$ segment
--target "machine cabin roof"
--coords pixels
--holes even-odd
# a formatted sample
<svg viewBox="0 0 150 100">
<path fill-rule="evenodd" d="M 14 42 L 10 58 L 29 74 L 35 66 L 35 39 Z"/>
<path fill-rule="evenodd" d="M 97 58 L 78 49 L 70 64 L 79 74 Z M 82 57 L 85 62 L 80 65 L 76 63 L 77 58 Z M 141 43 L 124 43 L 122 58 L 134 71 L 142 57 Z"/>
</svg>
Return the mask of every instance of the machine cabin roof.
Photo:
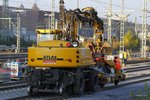
<svg viewBox="0 0 150 100">
<path fill-rule="evenodd" d="M 36 33 L 39 34 L 54 34 L 63 33 L 63 30 L 59 29 L 36 29 Z"/>
</svg>

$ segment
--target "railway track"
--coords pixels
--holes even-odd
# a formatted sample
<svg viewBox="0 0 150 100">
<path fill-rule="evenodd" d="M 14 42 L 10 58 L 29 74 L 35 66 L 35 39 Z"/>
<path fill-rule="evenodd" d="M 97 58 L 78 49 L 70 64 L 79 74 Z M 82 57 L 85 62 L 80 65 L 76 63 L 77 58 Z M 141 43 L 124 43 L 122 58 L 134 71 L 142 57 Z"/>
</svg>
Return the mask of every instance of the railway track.
<svg viewBox="0 0 150 100">
<path fill-rule="evenodd" d="M 9 53 L 7 54 L 0 54 L 0 63 L 2 63 L 8 61 L 8 58 L 10 60 L 14 60 L 18 59 L 23 60 L 26 58 L 27 58 L 27 53 L 13 54 L 15 53 Z"/>
<path fill-rule="evenodd" d="M 4 54 L 0 53 L 0 59 L 4 59 L 15 58 L 13 57 L 18 58 L 23 57 L 27 57 L 27 53 L 18 53 L 20 54 L 10 53 Z"/>
<path fill-rule="evenodd" d="M 30 96 L 26 95 L 21 97 L 13 98 L 9 99 L 12 100 L 31 100 L 29 99 L 36 100 L 66 100 L 73 97 L 77 97 L 84 96 L 94 93 L 94 92 L 86 92 L 82 95 L 71 95 L 71 96 L 67 94 L 66 94 L 63 96 L 59 96 L 55 94 L 51 94 L 45 93 L 47 94 L 43 94 L 37 95 L 39 94 L 32 96 Z M 104 88 L 98 88 L 98 90 L 96 92 L 99 92 L 112 89 L 118 88 L 129 85 L 136 84 L 141 82 L 148 81 L 150 80 L 150 75 L 146 75 L 148 76 L 138 77 L 134 77 L 134 79 L 127 79 L 126 81 L 122 82 L 117 86 L 112 85 L 114 84 L 109 84 Z"/>
<path fill-rule="evenodd" d="M 150 66 L 143 66 L 139 67 L 136 67 L 123 69 L 126 70 L 124 71 L 128 73 L 131 72 L 135 72 L 139 71 L 143 70 L 141 71 L 146 70 L 150 70 Z"/>
<path fill-rule="evenodd" d="M 24 81 L 18 81 L 14 82 L 9 82 L 0 84 L 0 91 L 13 90 L 13 89 L 26 88 L 27 87 L 27 83 Z"/>
<path fill-rule="evenodd" d="M 27 87 L 27 83 L 24 81 L 18 81 L 14 82 L 4 83 L 0 84 L 0 91 L 5 90 L 17 89 L 16 88 L 18 89 L 19 88 L 23 88 Z M 142 66 L 142 67 L 128 68 L 125 69 L 125 72 L 130 73 L 130 72 L 141 71 L 145 70 L 150 69 L 149 66 Z M 126 80 L 131 80 L 137 78 L 141 78 L 150 76 L 150 74 L 143 74 L 139 76 L 129 77 L 127 77 Z"/>
<path fill-rule="evenodd" d="M 23 81 L 14 81 L 16 82 L 3 83 L 5 84 L 0 84 L 0 91 L 11 90 L 13 89 L 26 88 L 28 87 L 27 82 Z M 133 77 L 126 78 L 126 81 L 132 81 L 130 80 L 141 78 L 150 77 L 150 74 L 145 74 L 147 75 L 144 75 Z"/>
<path fill-rule="evenodd" d="M 111 89 L 117 88 L 128 85 L 133 84 L 134 84 L 145 81 L 149 81 L 150 79 L 150 74 L 144 74 L 140 76 L 129 77 L 126 79 L 127 80 L 120 83 L 119 84 L 118 86 L 114 86 L 113 84 L 107 84 L 105 88 L 101 89 L 99 88 L 97 92 L 103 91 Z M 70 98 L 70 96 L 64 96 L 66 97 L 56 95 L 54 94 L 48 95 L 50 94 L 45 94 L 41 95 L 41 93 L 39 97 L 39 95 L 32 96 L 28 96 L 27 94 L 24 96 L 19 97 L 11 98 L 11 100 L 15 100 L 28 99 L 28 100 L 30 99 L 35 100 L 39 99 L 42 100 L 40 99 L 45 100 L 59 100 L 57 99 L 61 100 L 63 98 Z M 17 92 L 17 89 L 21 89 L 23 88 L 27 90 L 27 83 L 24 82 L 24 81 L 21 81 L 17 82 L 13 82 L 2 84 L 0 84 L 0 91 L 2 92 L 8 90 L 16 90 Z M 126 67 L 126 72 L 128 72 L 128 73 L 137 71 L 142 70 L 146 70 L 147 67 L 149 70 L 149 66 L 141 66 L 143 67 L 127 68 Z M 83 95 L 86 95 L 92 92 L 88 92 Z M 139 70 L 136 69 L 140 68 L 139 69 Z"/>
<path fill-rule="evenodd" d="M 117 88 L 133 84 L 136 84 L 141 82 L 148 81 L 150 80 L 150 74 L 142 74 L 144 75 L 134 77 L 130 77 L 125 80 L 127 81 L 122 81 L 121 84 L 120 82 L 118 86 L 114 86 L 114 84 L 107 84 L 105 88 L 100 88 L 96 91 L 99 92 L 103 91 Z M 13 98 L 10 99 L 13 100 L 22 100 L 20 99 L 27 100 L 25 99 L 29 100 L 31 99 L 34 100 L 38 100 L 36 99 L 41 100 L 62 100 L 74 97 L 74 95 L 72 96 L 67 95 L 63 96 L 59 96 L 54 94 L 51 94 L 51 95 L 47 93 L 48 94 L 43 94 L 42 96 L 41 93 L 39 97 L 39 95 L 31 96 L 26 95 L 21 97 Z M 85 95 L 83 96 L 90 94 L 94 92 L 87 92 L 82 95 L 79 96 L 81 96 Z"/>
</svg>

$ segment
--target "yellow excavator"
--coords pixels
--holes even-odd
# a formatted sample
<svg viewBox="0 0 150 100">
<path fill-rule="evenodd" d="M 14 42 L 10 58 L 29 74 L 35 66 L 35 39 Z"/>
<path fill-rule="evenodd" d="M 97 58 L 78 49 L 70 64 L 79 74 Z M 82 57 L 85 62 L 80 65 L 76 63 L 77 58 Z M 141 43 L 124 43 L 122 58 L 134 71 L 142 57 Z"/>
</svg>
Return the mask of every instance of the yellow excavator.
<svg viewBox="0 0 150 100">
<path fill-rule="evenodd" d="M 58 93 L 62 94 L 63 92 L 67 92 L 77 94 L 81 94 L 86 90 L 94 91 L 97 89 L 98 85 L 98 73 L 94 68 L 96 67 L 94 62 L 92 56 L 90 49 L 82 46 L 79 42 L 77 38 L 76 26 L 77 24 L 76 22 L 77 18 L 84 18 L 84 20 L 90 21 L 87 23 L 91 23 L 95 24 L 96 20 L 95 19 L 91 19 L 85 16 L 83 17 L 78 15 L 76 10 L 74 10 L 72 15 L 69 17 L 71 17 L 71 21 L 67 21 L 70 22 L 70 27 L 67 26 L 68 30 L 67 31 L 62 29 L 36 29 L 37 37 L 37 45 L 32 47 L 28 47 L 28 65 L 30 69 L 29 81 L 29 85 L 28 90 L 29 95 L 40 92 L 49 92 Z M 97 24 L 102 27 L 96 27 L 99 28 L 99 30 L 103 27 L 102 23 Z M 80 20 L 80 23 L 83 23 L 82 20 Z M 101 22 L 103 20 L 101 20 L 97 17 Z M 69 14 L 71 12 L 68 12 L 68 16 Z"/>
<path fill-rule="evenodd" d="M 78 23 L 83 24 L 89 25 L 94 31 L 94 33 L 96 36 L 96 41 L 98 41 L 101 45 L 102 43 L 102 39 L 101 35 L 103 34 L 103 22 L 97 15 L 97 13 L 94 8 L 90 7 L 88 7 L 81 10 L 79 9 L 72 10 L 68 11 L 66 9 L 64 13 L 65 19 L 63 20 L 64 26 L 60 26 L 66 28 L 64 29 L 36 29 L 37 39 L 37 45 L 28 48 L 28 65 L 30 69 L 29 79 L 28 94 L 31 95 L 41 92 L 50 92 L 62 94 L 65 92 L 69 93 L 78 94 L 82 94 L 85 90 L 94 91 L 98 88 L 99 78 L 99 73 L 97 69 L 96 68 L 98 67 L 95 61 L 92 53 L 90 49 L 90 48 L 85 47 L 82 42 L 80 44 L 80 37 L 78 34 Z"/>
<path fill-rule="evenodd" d="M 98 77 L 97 73 L 98 72 L 93 69 L 95 64 L 92 59 L 91 51 L 87 48 L 78 47 L 78 42 L 74 41 L 72 42 L 64 41 L 61 36 L 62 35 L 62 31 L 60 30 L 46 29 L 37 29 L 38 40 L 37 45 L 36 47 L 32 47 L 28 48 L 28 66 L 32 68 L 29 80 L 29 87 L 28 92 L 29 94 L 33 94 L 39 92 L 51 92 L 58 93 L 62 94 L 63 92 L 68 90 L 74 92 L 72 93 L 79 94 L 84 92 L 85 86 L 91 90 L 95 90 L 97 87 Z M 47 41 L 43 41 L 43 37 L 48 39 Z"/>
</svg>

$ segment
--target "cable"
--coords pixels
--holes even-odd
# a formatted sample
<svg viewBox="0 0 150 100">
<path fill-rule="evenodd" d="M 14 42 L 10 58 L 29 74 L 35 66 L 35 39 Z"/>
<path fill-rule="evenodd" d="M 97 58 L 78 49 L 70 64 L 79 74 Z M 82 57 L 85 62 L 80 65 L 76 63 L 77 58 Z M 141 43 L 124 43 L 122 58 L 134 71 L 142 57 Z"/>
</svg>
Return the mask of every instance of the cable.
<svg viewBox="0 0 150 100">
<path fill-rule="evenodd" d="M 109 3 L 97 0 L 90 0 L 96 2 L 100 4 L 103 4 L 101 3 L 108 5 Z M 112 6 L 119 7 L 120 9 L 121 5 L 113 4 L 112 4 Z M 134 8 L 124 7 L 127 9 L 132 9 Z M 137 10 L 136 8 L 135 10 Z"/>
<path fill-rule="evenodd" d="M 113 28 L 112 26 L 112 30 L 114 30 L 118 27 L 120 26 L 120 22 L 118 22 L 117 25 L 116 24 Z M 107 32 L 108 30 L 108 25 L 104 31 Z"/>
</svg>

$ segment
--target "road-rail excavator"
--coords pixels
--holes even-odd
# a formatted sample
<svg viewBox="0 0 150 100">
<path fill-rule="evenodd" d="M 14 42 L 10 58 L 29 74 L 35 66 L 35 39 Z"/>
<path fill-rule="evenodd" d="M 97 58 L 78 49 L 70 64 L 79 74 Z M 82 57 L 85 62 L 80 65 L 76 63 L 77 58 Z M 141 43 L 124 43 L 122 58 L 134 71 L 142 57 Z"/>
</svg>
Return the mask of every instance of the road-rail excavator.
<svg viewBox="0 0 150 100">
<path fill-rule="evenodd" d="M 28 48 L 28 65 L 30 69 L 28 93 L 31 95 L 35 93 L 42 92 L 50 92 L 62 94 L 65 92 L 76 94 L 82 94 L 85 90 L 94 91 L 98 88 L 99 78 L 99 73 L 97 69 L 96 68 L 98 67 L 95 61 L 95 56 L 93 52 L 89 46 L 89 45 L 86 47 L 83 42 L 80 41 L 80 37 L 78 33 L 78 24 L 85 25 L 83 26 L 87 25 L 93 29 L 96 36 L 95 42 L 98 42 L 100 46 L 101 44 L 102 46 L 103 23 L 103 21 L 98 17 L 97 13 L 94 8 L 90 7 L 87 7 L 81 10 L 80 9 L 70 10 L 69 11 L 61 8 L 60 15 L 61 19 L 60 17 L 59 29 L 36 29 L 37 37 L 37 45 Z M 60 0 L 60 6 L 62 7 L 64 3 Z"/>
</svg>

